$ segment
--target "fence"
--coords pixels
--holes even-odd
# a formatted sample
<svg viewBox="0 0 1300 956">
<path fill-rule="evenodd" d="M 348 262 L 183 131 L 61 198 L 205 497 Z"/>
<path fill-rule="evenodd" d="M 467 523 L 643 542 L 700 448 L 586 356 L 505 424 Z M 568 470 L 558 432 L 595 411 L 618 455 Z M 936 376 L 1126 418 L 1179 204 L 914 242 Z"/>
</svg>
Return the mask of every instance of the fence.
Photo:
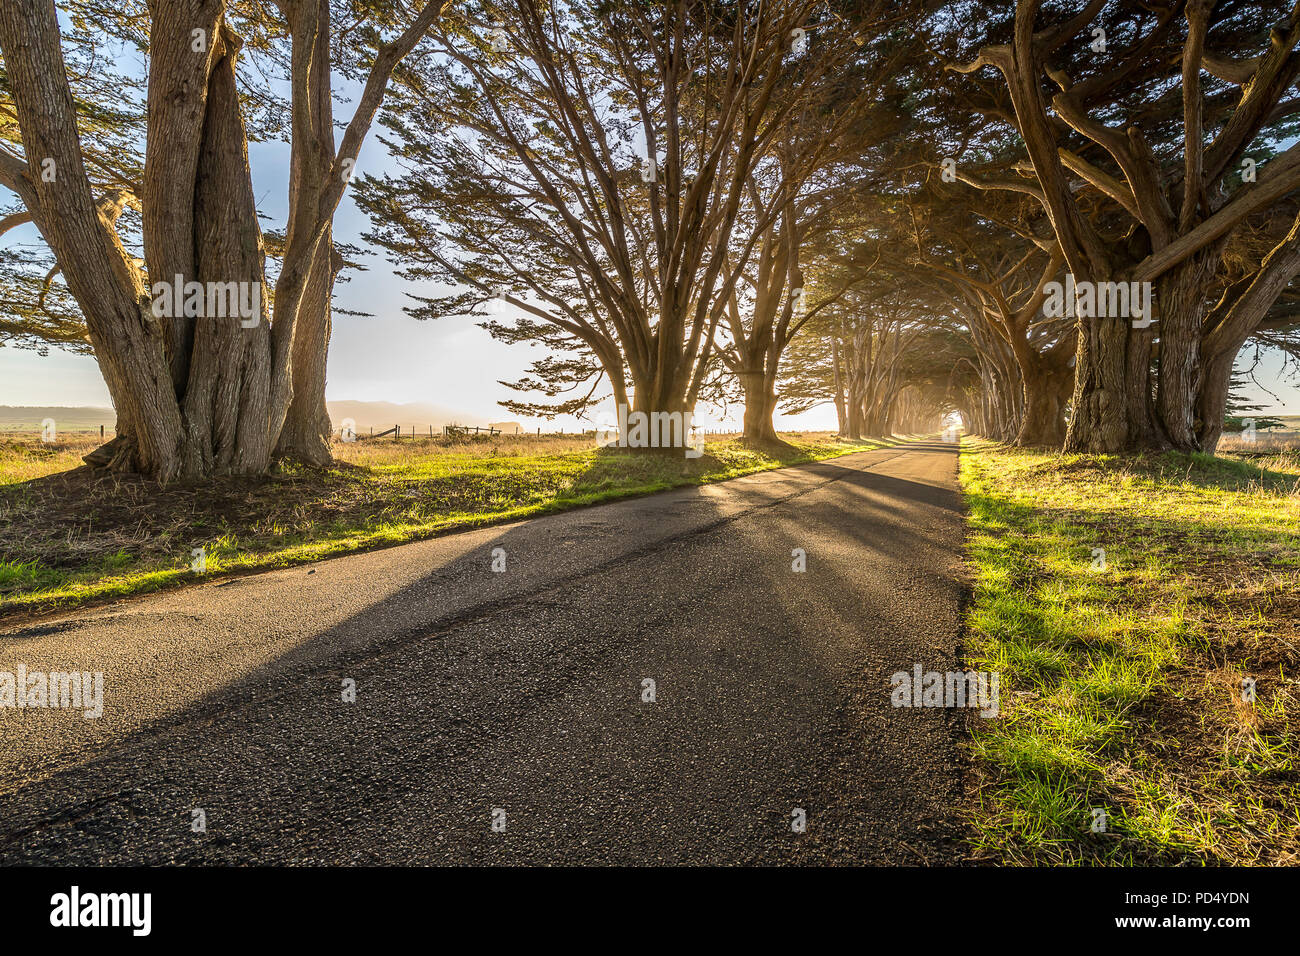
<svg viewBox="0 0 1300 956">
<path fill-rule="evenodd" d="M 367 434 L 354 433 L 356 440 L 363 441 L 383 438 L 391 436 L 394 440 L 424 438 L 432 439 L 438 435 L 449 438 L 475 436 L 481 434 L 490 437 L 502 436 L 506 433 L 502 429 L 490 426 L 479 426 L 443 425 L 437 434 L 433 425 L 423 426 L 412 425 L 407 427 L 396 425 L 383 431 L 376 433 L 371 425 Z M 521 437 L 532 436 L 534 433 L 517 429 L 512 435 Z M 535 433 L 538 438 L 543 434 L 539 427 Z M 342 439 L 343 433 L 341 428 L 336 433 Z M 566 434 L 563 429 L 558 432 L 548 434 Z M 571 436 L 582 432 L 569 432 Z"/>
<path fill-rule="evenodd" d="M 53 431 L 55 436 L 98 437 L 105 440 L 116 436 L 116 428 L 99 424 L 63 424 L 55 420 Z M 45 425 L 19 421 L 0 423 L 0 434 L 19 436 L 32 434 L 41 435 L 46 431 Z"/>
<path fill-rule="evenodd" d="M 435 426 L 402 426 L 396 424 L 390 428 L 376 433 L 371 425 L 366 433 L 354 433 L 356 441 L 367 441 L 390 437 L 394 440 L 425 438 L 432 439 L 440 435 L 446 438 L 461 438 L 482 435 L 493 437 L 507 435 L 502 429 L 491 426 L 480 426 L 442 425 L 440 432 L 435 432 Z M 509 433 L 510 437 L 522 437 L 562 436 L 573 437 L 594 436 L 595 429 L 568 431 L 562 428 L 557 431 L 544 433 L 539 426 L 535 431 L 519 429 Z M 698 435 L 737 435 L 741 432 L 736 429 L 709 429 L 693 428 L 692 433 Z M 335 435 L 342 439 L 342 429 L 335 430 Z"/>
</svg>

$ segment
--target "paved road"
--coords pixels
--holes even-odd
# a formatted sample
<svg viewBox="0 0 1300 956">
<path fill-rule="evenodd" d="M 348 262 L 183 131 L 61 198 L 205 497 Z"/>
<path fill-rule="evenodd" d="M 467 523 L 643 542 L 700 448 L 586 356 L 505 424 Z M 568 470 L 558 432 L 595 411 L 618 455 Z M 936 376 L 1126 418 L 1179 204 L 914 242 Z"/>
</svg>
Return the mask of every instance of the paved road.
<svg viewBox="0 0 1300 956">
<path fill-rule="evenodd" d="M 953 812 L 962 792 L 961 713 L 891 707 L 888 676 L 901 669 L 954 670 L 963 596 L 960 517 L 952 445 L 916 443 L 220 583 L 161 594 L 0 632 L 0 669 L 103 671 L 104 716 L 87 720 L 76 710 L 0 710 L 0 863 L 952 863 L 964 859 L 963 831 Z M 792 570 L 795 548 L 806 551 L 806 572 Z M 343 701 L 344 680 L 355 681 L 356 702 Z M 491 570 L 496 548 L 504 549 L 505 572 Z M 806 832 L 792 828 L 796 807 L 806 813 Z M 202 809 L 207 832 L 194 832 L 195 809 Z M 654 702 L 644 702 L 646 678 L 654 680 Z M 504 833 L 492 828 L 497 810 L 504 811 Z"/>
</svg>

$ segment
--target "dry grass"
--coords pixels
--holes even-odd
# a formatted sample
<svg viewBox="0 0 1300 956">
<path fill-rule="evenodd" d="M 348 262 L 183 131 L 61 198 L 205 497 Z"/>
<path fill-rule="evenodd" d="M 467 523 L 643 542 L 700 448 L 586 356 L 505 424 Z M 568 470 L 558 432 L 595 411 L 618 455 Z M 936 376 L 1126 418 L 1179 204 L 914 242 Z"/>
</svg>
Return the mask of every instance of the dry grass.
<svg viewBox="0 0 1300 956">
<path fill-rule="evenodd" d="M 1300 454 L 1300 431 L 1280 431 L 1258 432 L 1253 442 L 1244 441 L 1239 434 L 1226 435 L 1220 441 L 1216 451 L 1220 455 L 1264 456 L 1282 454 Z"/>
<path fill-rule="evenodd" d="M 81 457 L 103 443 L 97 433 L 59 433 L 56 442 L 46 443 L 30 432 L 0 432 L 0 487 L 33 480 L 73 469 L 82 464 Z"/>
</svg>

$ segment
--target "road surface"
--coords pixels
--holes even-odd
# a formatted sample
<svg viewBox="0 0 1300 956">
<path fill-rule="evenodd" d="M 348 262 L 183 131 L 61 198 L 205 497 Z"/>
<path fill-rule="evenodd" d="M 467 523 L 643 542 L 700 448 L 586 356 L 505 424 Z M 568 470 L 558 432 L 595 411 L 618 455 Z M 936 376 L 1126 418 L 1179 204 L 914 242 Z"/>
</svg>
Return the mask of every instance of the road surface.
<svg viewBox="0 0 1300 956">
<path fill-rule="evenodd" d="M 955 446 L 937 442 L 909 444 L 218 583 L 189 587 L 0 631 L 0 670 L 103 672 L 103 716 L 92 720 L 71 709 L 0 709 L 0 864 L 360 864 L 955 863 L 966 859 L 960 818 L 964 760 L 958 744 L 966 712 L 891 707 L 889 677 L 900 669 L 955 670 L 964 593 Z"/>
</svg>

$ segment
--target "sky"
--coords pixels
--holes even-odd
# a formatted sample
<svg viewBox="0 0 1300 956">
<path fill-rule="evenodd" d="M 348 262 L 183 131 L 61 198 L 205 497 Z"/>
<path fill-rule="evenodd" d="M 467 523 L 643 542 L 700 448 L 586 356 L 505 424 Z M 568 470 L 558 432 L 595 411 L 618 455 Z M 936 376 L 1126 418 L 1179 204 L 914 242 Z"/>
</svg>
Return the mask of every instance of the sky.
<svg viewBox="0 0 1300 956">
<path fill-rule="evenodd" d="M 368 271 L 348 273 L 350 280 L 336 285 L 336 305 L 344 309 L 372 313 L 372 317 L 336 315 L 329 351 L 326 399 L 432 404 L 458 412 L 470 421 L 518 421 L 530 430 L 539 426 L 546 431 L 590 426 L 566 415 L 549 422 L 518 417 L 497 405 L 500 400 L 521 396 L 499 383 L 520 378 L 537 353 L 527 344 L 508 345 L 495 341 L 468 316 L 419 322 L 402 312 L 408 293 L 437 287 L 396 278 L 382 254 L 367 255 Z M 54 349 L 44 358 L 29 350 L 0 348 L 0 405 L 110 406 L 109 394 L 93 357 L 71 355 Z M 281 227 L 287 213 L 288 147 L 283 143 L 250 144 L 250 160 L 259 209 Z M 1300 414 L 1300 381 L 1280 376 L 1281 356 L 1271 354 L 1255 372 L 1263 387 L 1249 386 L 1252 403 L 1265 406 L 1264 414 Z M 360 245 L 369 222 L 346 194 L 335 217 L 335 238 Z M 836 426 L 834 407 L 828 403 L 797 416 L 777 415 L 778 430 L 833 430 Z M 359 157 L 357 173 L 391 170 L 391 161 L 372 129 Z M 724 417 L 720 410 L 699 407 L 695 419 L 704 428 L 739 427 L 741 410 L 734 405 Z M 1 242 L 39 242 L 33 226 L 11 230 Z M 592 418 L 613 421 L 612 398 Z M 335 114 L 342 119 L 351 115 L 351 103 L 341 102 Z M 11 203 L 13 196 L 0 187 L 0 200 Z"/>
</svg>

